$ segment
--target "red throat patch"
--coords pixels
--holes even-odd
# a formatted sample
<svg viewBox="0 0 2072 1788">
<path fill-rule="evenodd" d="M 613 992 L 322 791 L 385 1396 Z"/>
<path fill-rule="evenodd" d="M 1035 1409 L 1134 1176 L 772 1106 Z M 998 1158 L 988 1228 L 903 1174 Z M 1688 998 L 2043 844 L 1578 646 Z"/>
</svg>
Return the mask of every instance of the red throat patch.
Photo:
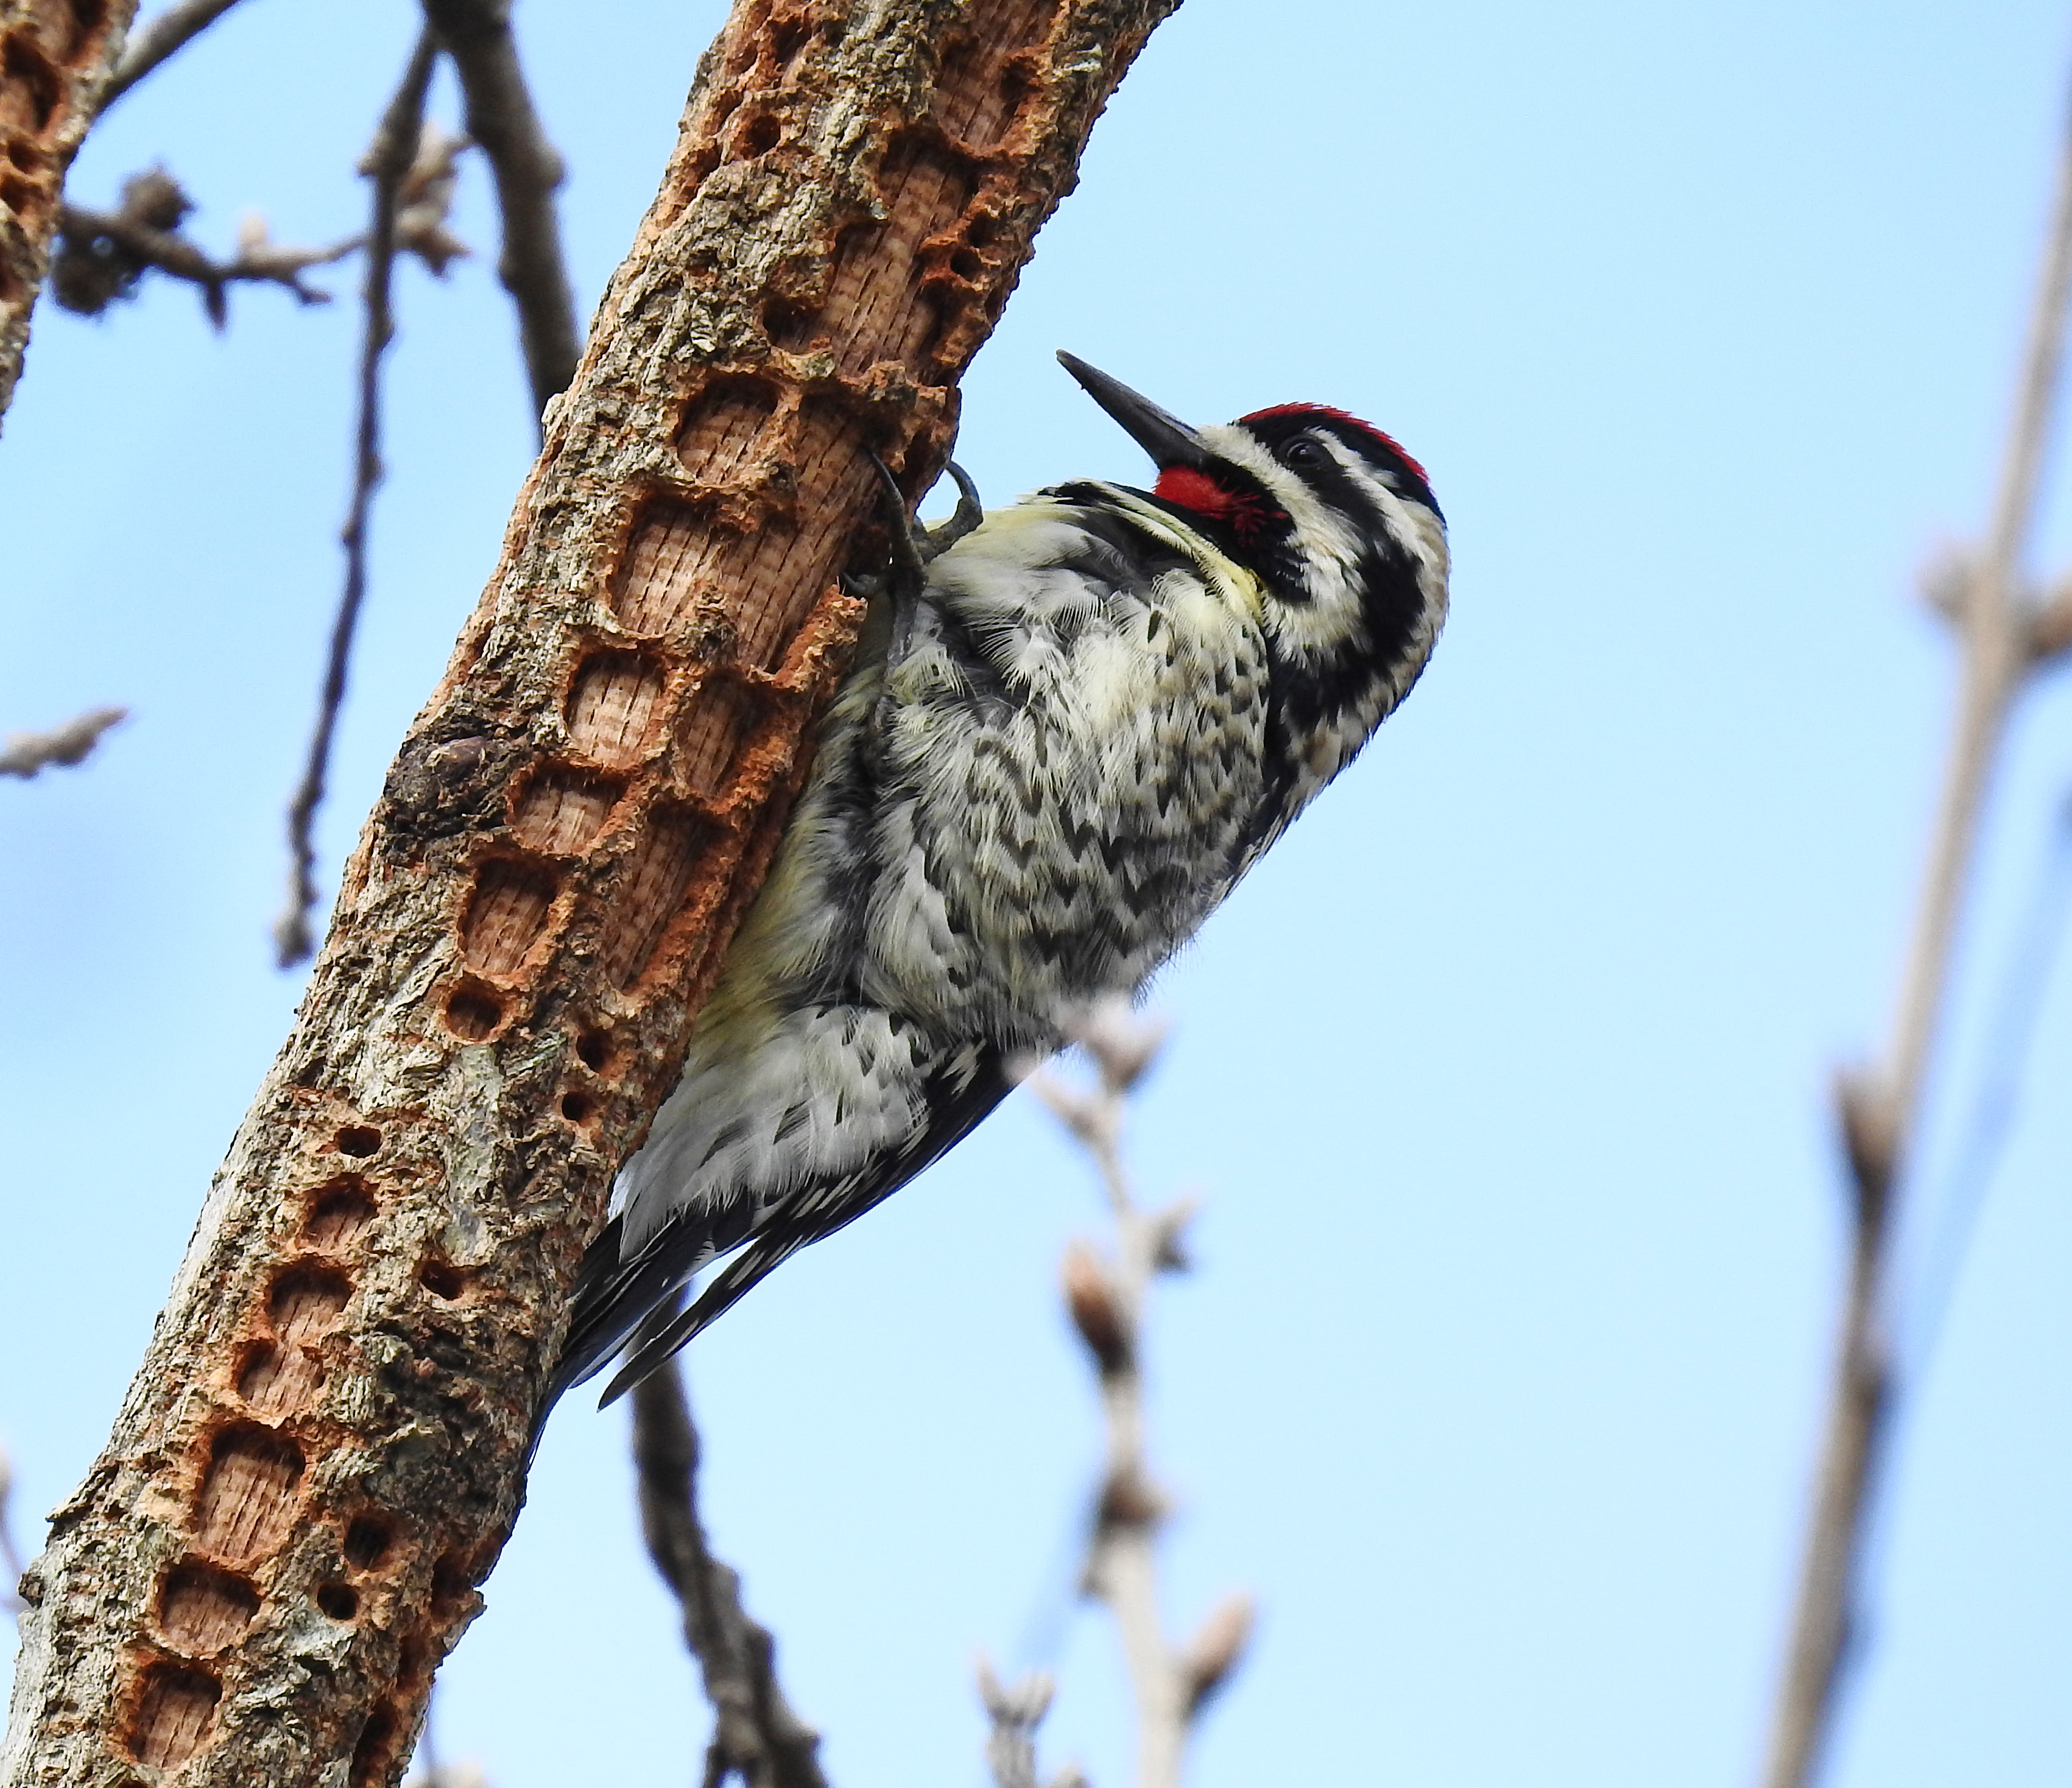
<svg viewBox="0 0 2072 1788">
<path fill-rule="evenodd" d="M 1241 536 L 1255 534 L 1264 526 L 1268 516 L 1256 495 L 1229 492 L 1205 473 L 1190 467 L 1173 467 L 1162 469 L 1153 487 L 1153 495 L 1210 520 L 1231 526 Z"/>
<path fill-rule="evenodd" d="M 1272 406 L 1249 414 L 1239 419 L 1243 423 L 1272 418 L 1309 416 L 1334 420 L 1357 429 L 1373 438 L 1403 461 L 1429 487 L 1430 480 L 1423 466 L 1392 437 L 1365 421 L 1342 409 L 1322 405 L 1297 403 Z"/>
</svg>

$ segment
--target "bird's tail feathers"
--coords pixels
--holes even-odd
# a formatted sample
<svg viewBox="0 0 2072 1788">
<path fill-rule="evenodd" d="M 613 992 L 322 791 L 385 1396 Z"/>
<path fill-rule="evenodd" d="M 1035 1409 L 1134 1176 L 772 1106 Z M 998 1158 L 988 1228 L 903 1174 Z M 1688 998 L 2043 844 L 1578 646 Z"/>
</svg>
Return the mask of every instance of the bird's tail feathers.
<svg viewBox="0 0 2072 1788">
<path fill-rule="evenodd" d="M 559 1362 L 549 1385 L 542 1415 L 569 1390 L 598 1375 L 627 1344 L 646 1316 L 691 1279 L 714 1252 L 709 1227 L 692 1222 L 674 1224 L 631 1256 L 623 1258 L 624 1219 L 613 1217 L 593 1243 L 582 1263 L 571 1294 L 572 1316 Z"/>
<path fill-rule="evenodd" d="M 630 1354 L 600 1398 L 599 1408 L 610 1406 L 664 1363 L 754 1287 L 759 1280 L 813 1238 L 808 1235 L 787 1235 L 779 1232 L 758 1237 L 734 1257 L 691 1305 L 658 1334 L 646 1340 Z M 602 1361 L 584 1377 L 602 1369 Z"/>
</svg>

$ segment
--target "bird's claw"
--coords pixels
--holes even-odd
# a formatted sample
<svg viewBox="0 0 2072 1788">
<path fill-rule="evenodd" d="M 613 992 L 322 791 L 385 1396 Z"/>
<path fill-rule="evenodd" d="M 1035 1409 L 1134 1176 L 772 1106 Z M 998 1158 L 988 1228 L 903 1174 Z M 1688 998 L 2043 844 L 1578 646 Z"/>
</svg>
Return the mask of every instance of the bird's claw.
<svg viewBox="0 0 2072 1788">
<path fill-rule="evenodd" d="M 865 450 L 884 493 L 894 558 L 899 569 L 923 578 L 927 565 L 980 525 L 985 516 L 975 482 L 952 460 L 947 467 L 959 491 L 959 501 L 950 520 L 933 530 L 923 527 L 915 517 L 895 476 L 874 450 Z"/>
</svg>

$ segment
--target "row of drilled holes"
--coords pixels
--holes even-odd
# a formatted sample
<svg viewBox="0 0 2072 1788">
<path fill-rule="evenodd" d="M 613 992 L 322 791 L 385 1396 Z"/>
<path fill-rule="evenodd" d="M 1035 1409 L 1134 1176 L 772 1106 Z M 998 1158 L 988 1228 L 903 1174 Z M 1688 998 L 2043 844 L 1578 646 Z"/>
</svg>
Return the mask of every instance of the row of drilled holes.
<svg viewBox="0 0 2072 1788">
<path fill-rule="evenodd" d="M 371 1186 L 358 1174 L 338 1175 L 310 1195 L 299 1239 L 305 1250 L 274 1276 L 265 1301 L 261 1333 L 240 1354 L 236 1387 L 251 1416 L 218 1428 L 192 1510 L 192 1554 L 173 1566 L 160 1585 L 156 1622 L 159 1642 L 179 1658 L 156 1657 L 142 1672 L 127 1735 L 131 1757 L 156 1769 L 177 1768 L 207 1741 L 222 1691 L 220 1678 L 205 1663 L 237 1641 L 258 1613 L 261 1595 L 247 1571 L 283 1543 L 297 1515 L 295 1496 L 307 1463 L 301 1445 L 273 1424 L 311 1408 L 323 1382 L 317 1345 L 339 1326 L 353 1289 L 347 1260 L 378 1214 Z M 340 1544 L 348 1576 L 377 1571 L 394 1552 L 395 1528 L 384 1515 L 364 1511 L 350 1520 Z M 319 1585 L 314 1599 L 327 1617 L 345 1623 L 358 1616 L 361 1590 L 341 1579 Z M 436 1257 L 422 1263 L 418 1278 L 430 1294 L 450 1302 L 467 1295 L 466 1275 Z M 372 1125 L 343 1125 L 331 1139 L 336 1153 L 363 1161 L 378 1153 L 383 1138 Z M 372 1780 L 356 1762 L 355 1781 Z"/>
</svg>

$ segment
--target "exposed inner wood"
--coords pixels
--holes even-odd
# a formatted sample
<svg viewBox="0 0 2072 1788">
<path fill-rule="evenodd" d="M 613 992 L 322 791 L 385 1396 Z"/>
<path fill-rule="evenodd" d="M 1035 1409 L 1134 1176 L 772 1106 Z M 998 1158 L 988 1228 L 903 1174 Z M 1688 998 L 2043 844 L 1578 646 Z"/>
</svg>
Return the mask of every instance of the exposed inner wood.
<svg viewBox="0 0 2072 1788">
<path fill-rule="evenodd" d="M 624 791 L 623 781 L 574 767 L 551 763 L 544 765 L 526 785 L 514 807 L 512 829 L 519 841 L 533 849 L 557 855 L 579 854 L 594 841 Z"/>
<path fill-rule="evenodd" d="M 191 1562 L 175 1567 L 166 1580 L 161 1605 L 160 1630 L 165 1640 L 195 1656 L 216 1652 L 239 1637 L 258 1611 L 260 1597 L 253 1585 L 243 1578 L 200 1563 Z"/>
<path fill-rule="evenodd" d="M 657 815 L 631 858 L 605 931 L 604 972 L 615 987 L 630 988 L 639 980 L 667 929 L 682 908 L 702 855 L 713 841 L 713 828 L 701 819 L 687 813 Z"/>
<path fill-rule="evenodd" d="M 306 1265 L 292 1268 L 277 1282 L 269 1301 L 269 1316 L 274 1332 L 284 1342 L 294 1346 L 306 1345 L 336 1326 L 350 1297 L 350 1281 L 341 1273 L 322 1267 Z"/>
<path fill-rule="evenodd" d="M 579 749 L 605 766 L 631 767 L 645 758 L 662 725 L 667 682 L 656 660 L 643 654 L 602 649 L 587 656 L 580 664 L 570 688 L 566 721 L 570 737 Z"/>
<path fill-rule="evenodd" d="M 161 1770 L 176 1769 L 195 1754 L 208 1737 L 221 1693 L 221 1684 L 205 1671 L 163 1663 L 152 1667 L 144 1675 L 135 1717 L 129 1737 L 129 1750 L 138 1762 Z"/>
<path fill-rule="evenodd" d="M 361 1182 L 347 1179 L 323 1190 L 314 1198 L 303 1231 L 304 1239 L 316 1247 L 329 1250 L 347 1247 L 373 1222 L 377 1212 L 374 1201 Z"/>
<path fill-rule="evenodd" d="M 213 1556 L 234 1564 L 251 1560 L 278 1546 L 294 1515 L 294 1493 L 305 1469 L 302 1449 L 284 1437 L 244 1428 L 220 1436 L 196 1504 L 194 1531 L 196 1542 Z"/>
<path fill-rule="evenodd" d="M 0 7 L 0 414 L 11 401 L 28 337 L 31 313 L 45 273 L 66 170 L 90 120 L 99 90 L 114 63 L 134 10 L 134 0 L 10 0 Z"/>
<path fill-rule="evenodd" d="M 495 858 L 479 873 L 462 927 L 462 953 L 469 966 L 489 976 L 508 976 L 519 968 L 545 929 L 557 890 L 557 879 L 543 866 L 508 858 Z"/>
</svg>

